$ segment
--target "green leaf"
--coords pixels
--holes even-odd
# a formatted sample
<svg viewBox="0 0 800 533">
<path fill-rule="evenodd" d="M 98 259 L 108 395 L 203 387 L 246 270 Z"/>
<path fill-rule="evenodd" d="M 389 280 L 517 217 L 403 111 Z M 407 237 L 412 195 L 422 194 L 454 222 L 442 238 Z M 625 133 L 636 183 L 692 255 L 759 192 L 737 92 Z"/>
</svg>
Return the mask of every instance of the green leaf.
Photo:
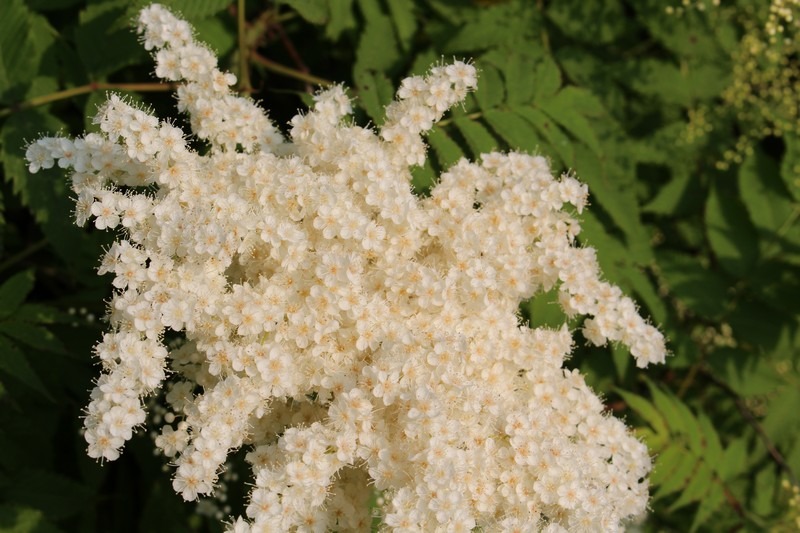
<svg viewBox="0 0 800 533">
<path fill-rule="evenodd" d="M 747 212 L 734 191 L 724 187 L 718 182 L 712 186 L 706 205 L 705 217 L 706 233 L 712 249 L 718 261 L 723 268 L 735 276 L 743 277 L 752 269 L 758 257 L 758 235 L 748 217 Z"/>
<path fill-rule="evenodd" d="M 536 56 L 529 54 L 525 54 L 515 51 L 511 53 L 502 54 L 503 63 L 494 62 L 500 69 L 505 79 L 506 91 L 506 102 L 510 105 L 528 103 L 532 100 L 536 83 L 535 72 Z"/>
<path fill-rule="evenodd" d="M 0 102 L 10 103 L 55 90 L 55 82 L 51 71 L 54 66 L 52 59 L 44 56 L 51 47 L 55 38 L 55 32 L 44 17 L 30 11 L 22 0 L 4 0 L 0 5 Z"/>
<path fill-rule="evenodd" d="M 499 136 L 507 142 L 509 147 L 514 150 L 521 150 L 533 153 L 538 153 L 540 149 L 540 141 L 535 129 L 528 121 L 511 111 L 495 110 L 484 111 L 483 117 L 486 121 Z"/>
<path fill-rule="evenodd" d="M 800 204 L 793 202 L 780 175 L 780 170 L 776 161 L 757 148 L 752 155 L 740 166 L 738 176 L 742 200 L 761 238 L 762 250 L 775 252 L 779 251 L 784 240 L 800 248 L 800 225 L 796 223 Z"/>
<path fill-rule="evenodd" d="M 12 315 L 24 301 L 27 296 L 33 287 L 34 281 L 34 276 L 32 271 L 28 270 L 16 274 L 4 282 L 0 288 L 0 318 Z"/>
<path fill-rule="evenodd" d="M 29 323 L 16 320 L 4 320 L 0 322 L 0 332 L 11 338 L 36 349 L 52 352 L 64 352 L 65 348 L 57 337 L 53 333 L 46 329 Z"/>
<path fill-rule="evenodd" d="M 561 72 L 556 62 L 549 56 L 544 56 L 536 68 L 534 74 L 533 101 L 538 102 L 553 97 L 561 86 L 562 81 L 561 76 Z"/>
<path fill-rule="evenodd" d="M 705 461 L 699 461 L 687 485 L 681 492 L 678 498 L 668 508 L 671 513 L 680 508 L 700 500 L 701 501 L 711 488 L 714 482 L 714 476 L 711 468 Z"/>
<path fill-rule="evenodd" d="M 526 311 L 530 321 L 530 327 L 535 328 L 539 327 L 556 328 L 560 327 L 568 321 L 558 301 L 558 288 L 554 288 L 549 291 L 537 294 L 521 304 L 522 308 Z"/>
<path fill-rule="evenodd" d="M 399 44 L 402 49 L 407 52 L 411 49 L 412 41 L 417 29 L 417 22 L 415 12 L 415 6 L 413 0 L 391 0 L 393 1 L 387 2 Z"/>
<path fill-rule="evenodd" d="M 618 0 L 604 0 L 600 2 L 587 2 L 583 0 L 559 0 L 548 5 L 546 14 L 562 32 L 572 38 L 595 46 L 599 44 L 607 43 L 621 37 L 627 29 L 629 18 L 622 3 Z"/>
<path fill-rule="evenodd" d="M 382 124 L 385 116 L 385 106 L 389 104 L 392 100 L 394 95 L 394 88 L 391 82 L 383 73 L 370 70 L 360 70 L 355 72 L 355 80 L 359 93 L 359 103 L 376 124 Z"/>
<path fill-rule="evenodd" d="M 699 505 L 691 526 L 690 532 L 693 532 L 703 525 L 722 507 L 726 500 L 724 489 L 719 484 L 712 484 L 709 489 L 699 501 Z"/>
<path fill-rule="evenodd" d="M 39 469 L 31 469 L 22 472 L 16 484 L 12 497 L 14 501 L 43 510 L 47 517 L 54 520 L 60 520 L 73 516 L 81 512 L 92 499 L 92 492 L 87 486 L 59 474 Z"/>
<path fill-rule="evenodd" d="M 654 499 L 660 499 L 668 495 L 684 489 L 686 485 L 691 479 L 697 465 L 696 458 L 687 452 L 682 451 L 679 458 L 671 471 L 661 483 L 653 496 Z"/>
<path fill-rule="evenodd" d="M 601 155 L 602 151 L 598 138 L 586 117 L 578 111 L 582 107 L 589 108 L 593 107 L 594 101 L 591 95 L 582 91 L 565 89 L 559 92 L 554 96 L 537 103 L 543 112 L 576 138 L 584 143 L 597 155 Z"/>
<path fill-rule="evenodd" d="M 356 27 L 356 22 L 352 8 L 353 0 L 328 0 L 329 20 L 325 28 L 325 33 L 326 37 L 332 40 L 338 40 L 343 32 L 352 29 Z"/>
<path fill-rule="evenodd" d="M 436 183 L 437 175 L 432 168 L 429 158 L 423 166 L 416 166 L 411 169 L 412 179 L 412 185 L 415 192 L 419 194 L 426 194 Z"/>
<path fill-rule="evenodd" d="M 543 113 L 537 109 L 523 107 L 516 110 L 518 115 L 529 121 L 547 141 L 547 146 L 542 146 L 542 150 L 550 157 L 558 157 L 564 167 L 569 168 L 574 168 L 575 164 L 575 154 L 572 142 L 569 138 L 558 125 Z M 548 145 L 550 149 L 547 150 Z"/>
<path fill-rule="evenodd" d="M 128 24 L 130 3 L 126 0 L 108 0 L 101 3 L 91 3 L 79 14 L 79 22 L 74 34 L 78 54 L 89 73 L 95 78 L 99 78 L 132 64 L 140 62 L 146 58 L 145 52 L 138 41 L 132 28 Z M 114 43 L 114 46 L 98 46 L 98 43 Z"/>
<path fill-rule="evenodd" d="M 0 334 L 0 369 L 21 382 L 40 393 L 49 399 L 53 400 L 42 381 L 19 349 L 5 337 Z"/>
<path fill-rule="evenodd" d="M 491 152 L 495 150 L 498 144 L 497 140 L 492 135 L 483 125 L 466 117 L 459 117 L 452 120 L 464 138 L 473 155 L 473 159 L 477 159 L 481 154 Z"/>
<path fill-rule="evenodd" d="M 6 179 L 12 182 L 14 192 L 19 195 L 22 203 L 30 209 L 51 245 L 72 272 L 88 284 L 98 284 L 98 279 L 92 272 L 100 247 L 112 239 L 114 235 L 102 233 L 88 234 L 70 222 L 74 207 L 66 178 L 60 169 L 43 170 L 33 175 L 29 174 L 24 158 L 25 148 L 28 142 L 44 132 L 54 132 L 63 129 L 64 125 L 54 117 L 37 108 L 12 114 L 0 130 L 1 154 Z"/>
<path fill-rule="evenodd" d="M 329 19 L 329 6 L 327 0 L 280 0 L 280 3 L 287 5 L 294 9 L 302 17 L 313 24 L 322 25 Z"/>
<path fill-rule="evenodd" d="M 455 33 L 440 46 L 443 53 L 461 53 L 500 48 L 511 50 L 522 48 L 539 47 L 539 38 L 543 29 L 542 18 L 534 3 L 526 2 L 500 2 L 467 10 L 462 3 L 455 3 L 442 9 L 448 19 L 454 21 L 453 29 L 447 33 Z M 452 10 L 453 5 L 458 6 L 456 10 Z"/>
<path fill-rule="evenodd" d="M 619 389 L 615 390 L 623 399 L 630 408 L 637 413 L 655 430 L 657 435 L 664 435 L 670 433 L 664 418 L 654 405 L 641 396 Z"/>
<path fill-rule="evenodd" d="M 16 504 L 4 503 L 0 505 L 0 525 L 5 533 L 60 533 L 60 530 L 44 517 L 44 513 L 39 509 L 23 506 Z"/>
<path fill-rule="evenodd" d="M 681 302 L 698 315 L 709 318 L 719 317 L 725 312 L 730 300 L 728 293 L 729 284 L 724 278 L 704 267 L 698 262 L 697 258 L 683 253 L 664 252 L 657 255 L 659 268 L 668 285 L 668 290 Z"/>
<path fill-rule="evenodd" d="M 380 4 L 372 0 L 360 0 L 359 5 L 366 19 L 364 30 L 360 38 L 356 54 L 356 60 L 353 71 L 355 76 L 368 70 L 381 73 L 387 73 L 401 57 L 397 41 L 396 41 L 392 19 L 381 11 Z"/>
<path fill-rule="evenodd" d="M 437 159 L 439 166 L 442 170 L 446 170 L 461 159 L 464 155 L 458 144 L 449 137 L 443 128 L 438 127 L 434 127 L 427 137 L 428 144 L 432 147 Z"/>
<path fill-rule="evenodd" d="M 687 193 L 689 193 L 692 180 L 695 179 L 688 170 L 680 167 L 671 169 L 673 174 L 671 180 L 661 187 L 655 197 L 642 207 L 643 212 L 665 215 L 673 214 L 677 212 Z"/>
<path fill-rule="evenodd" d="M 724 452 L 717 470 L 720 476 L 723 481 L 728 481 L 741 474 L 747 470 L 747 457 L 748 453 L 747 446 L 747 441 L 745 437 L 739 437 L 732 440 Z"/>
<path fill-rule="evenodd" d="M 781 162 L 781 168 L 780 175 L 786 187 L 790 192 L 792 198 L 796 201 L 800 201 L 800 136 L 786 132 L 788 133 L 784 137 L 784 141 L 786 145 L 786 152 Z"/>
<path fill-rule="evenodd" d="M 235 0 L 159 0 L 159 3 L 169 8 L 193 24 L 199 20 L 214 15 L 230 6 Z M 139 0 L 141 5 L 136 8 L 135 12 L 148 5 L 153 2 L 146 0 Z"/>
<path fill-rule="evenodd" d="M 486 62 L 479 62 L 479 68 L 478 89 L 474 94 L 480 108 L 485 111 L 495 108 L 503 102 L 505 98 L 505 86 L 500 71 L 490 63 Z"/>
<path fill-rule="evenodd" d="M 685 452 L 678 446 L 669 446 L 656 456 L 653 468 L 649 478 L 651 483 L 654 487 L 658 487 L 671 478 L 678 466 L 685 462 Z"/>
</svg>

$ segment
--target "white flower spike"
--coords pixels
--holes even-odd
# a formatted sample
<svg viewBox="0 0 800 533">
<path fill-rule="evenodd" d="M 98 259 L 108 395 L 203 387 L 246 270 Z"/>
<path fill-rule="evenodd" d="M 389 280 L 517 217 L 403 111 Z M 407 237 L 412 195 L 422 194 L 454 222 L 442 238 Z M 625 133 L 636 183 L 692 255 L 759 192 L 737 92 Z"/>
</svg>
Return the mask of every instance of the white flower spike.
<svg viewBox="0 0 800 533">
<path fill-rule="evenodd" d="M 77 139 L 43 138 L 28 146 L 30 172 L 59 165 L 70 169 L 78 224 L 92 218 L 97 229 L 115 228 L 121 237 L 103 259 L 101 271 L 113 273 L 116 292 L 109 307 L 110 330 L 95 349 L 103 368 L 85 415 L 89 456 L 113 461 L 145 417 L 143 399 L 163 388 L 171 411 L 154 442 L 175 463 L 174 489 L 189 501 L 213 491 L 229 452 L 247 446 L 254 481 L 245 517 L 232 518 L 229 531 L 366 530 L 371 522 L 367 502 L 373 489 L 382 493 L 383 526 L 395 531 L 620 531 L 625 520 L 645 512 L 648 496 L 649 451 L 621 422 L 607 414 L 580 374 L 562 367 L 574 344 L 570 330 L 520 327 L 516 313 L 521 300 L 556 286 L 568 315 L 585 315 L 584 336 L 594 343 L 619 342 L 628 347 L 641 367 L 664 360 L 664 337 L 638 314 L 635 304 L 617 288 L 601 280 L 594 249 L 576 246 L 579 223 L 562 207 L 585 208 L 588 190 L 570 175 L 554 178 L 545 158 L 512 152 L 483 154 L 479 163 L 462 160 L 443 174 L 427 199 L 413 195 L 409 167 L 425 162 L 424 133 L 477 85 L 475 67 L 461 61 L 432 68 L 427 76 L 404 79 L 378 133 L 343 120 L 352 109 L 341 86 L 318 93 L 313 110 L 293 118 L 287 140 L 253 101 L 230 93 L 235 77 L 218 70 L 214 54 L 193 39 L 191 26 L 157 4 L 140 13 L 139 31 L 161 78 L 179 82 L 178 109 L 189 114 L 193 134 L 210 145 L 205 156 L 191 150 L 179 129 L 113 94 L 95 118 L 102 132 Z M 182 343 L 165 345 L 166 329 L 181 337 Z"/>
</svg>

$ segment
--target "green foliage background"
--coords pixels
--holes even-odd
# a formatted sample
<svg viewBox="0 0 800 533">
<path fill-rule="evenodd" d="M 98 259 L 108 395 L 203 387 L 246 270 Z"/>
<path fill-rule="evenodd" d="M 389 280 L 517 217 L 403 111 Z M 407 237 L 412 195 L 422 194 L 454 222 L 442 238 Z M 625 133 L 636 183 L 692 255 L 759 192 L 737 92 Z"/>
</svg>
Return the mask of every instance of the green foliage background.
<svg viewBox="0 0 800 533">
<path fill-rule="evenodd" d="M 573 170 L 590 188 L 592 207 L 583 217 L 582 241 L 597 247 L 605 275 L 635 297 L 668 337 L 673 355 L 664 366 L 638 371 L 623 350 L 579 347 L 570 364 L 583 370 L 617 416 L 625 416 L 655 455 L 650 516 L 639 526 L 646 531 L 788 531 L 798 529 L 798 508 L 784 482 L 796 486 L 800 463 L 800 331 L 800 203 L 800 138 L 796 133 L 800 60 L 780 39 L 769 43 L 763 28 L 769 17 L 769 1 L 739 0 L 718 8 L 708 2 L 667 13 L 670 2 L 655 0 L 246 0 L 171 0 L 163 2 L 183 13 L 250 92 L 281 126 L 309 101 L 309 92 L 319 83 L 344 82 L 358 100 L 357 122 L 378 124 L 399 80 L 447 57 L 470 58 L 480 71 L 479 89 L 429 134 L 429 163 L 415 171 L 415 185 L 422 195 L 436 175 L 459 159 L 499 148 L 544 153 L 558 170 Z M 109 282 L 94 275 L 98 257 L 112 236 L 72 226 L 69 190 L 59 169 L 28 175 L 22 147 L 43 133 L 77 134 L 94 128 L 89 118 L 108 90 L 125 92 L 163 116 L 175 116 L 172 97 L 152 76 L 153 65 L 128 26 L 143 0 L 3 0 L 0 4 L 0 215 L 0 531 L 218 531 L 217 520 L 180 501 L 146 433 L 134 438 L 119 461 L 101 466 L 85 457 L 79 419 L 96 372 L 90 348 L 100 338 Z M 560 324 L 551 294 L 542 294 L 523 304 L 523 314 L 534 324 Z M 228 489 L 231 511 L 241 513 L 241 479 Z M 752 40 L 764 43 L 765 52 L 753 51 Z M 243 27 L 236 16 L 244 5 Z"/>
</svg>

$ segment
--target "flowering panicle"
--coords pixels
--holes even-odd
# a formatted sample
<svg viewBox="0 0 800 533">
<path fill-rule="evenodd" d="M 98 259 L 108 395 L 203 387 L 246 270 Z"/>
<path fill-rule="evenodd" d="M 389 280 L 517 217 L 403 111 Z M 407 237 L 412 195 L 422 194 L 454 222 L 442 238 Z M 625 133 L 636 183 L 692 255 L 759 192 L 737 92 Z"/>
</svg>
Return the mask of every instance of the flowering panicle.
<svg viewBox="0 0 800 533">
<path fill-rule="evenodd" d="M 162 388 L 171 411 L 155 443 L 175 464 L 173 486 L 187 501 L 213 492 L 229 452 L 246 445 L 254 483 L 245 515 L 230 524 L 231 531 L 364 530 L 371 520 L 367 503 L 374 488 L 382 493 L 383 525 L 396 531 L 544 530 L 613 531 L 646 508 L 650 460 L 646 447 L 605 410 L 579 373 L 562 368 L 574 342 L 567 326 L 554 330 L 519 326 L 517 312 L 521 300 L 557 286 L 561 304 L 568 315 L 585 315 L 583 334 L 593 343 L 619 342 L 630 348 L 639 366 L 664 360 L 664 337 L 638 314 L 635 304 L 615 287 L 601 280 L 594 250 L 574 243 L 580 227 L 565 205 L 580 213 L 587 201 L 587 188 L 568 174 L 555 179 L 545 158 L 518 153 L 485 153 L 478 164 L 462 160 L 445 172 L 426 199 L 412 194 L 409 167 L 425 162 L 424 133 L 476 85 L 475 67 L 461 62 L 433 67 L 427 76 L 404 79 L 378 133 L 345 122 L 352 105 L 340 86 L 316 94 L 314 109 L 293 119 L 287 140 L 251 100 L 231 94 L 232 75 L 218 71 L 213 54 L 193 40 L 191 27 L 157 4 L 142 10 L 138 25 L 147 50 L 154 50 L 158 77 L 181 82 L 177 107 L 189 114 L 194 134 L 210 146 L 205 156 L 190 149 L 180 129 L 112 94 L 95 119 L 102 132 L 77 139 L 43 138 L 28 146 L 30 172 L 56 165 L 70 169 L 78 223 L 119 231 L 119 239 L 104 256 L 99 272 L 113 274 L 114 296 L 109 307 L 110 330 L 94 351 L 104 367 L 86 412 L 85 433 L 90 457 L 113 460 L 145 416 L 142 399 Z M 182 343 L 165 346 L 165 331 L 181 332 Z"/>
</svg>

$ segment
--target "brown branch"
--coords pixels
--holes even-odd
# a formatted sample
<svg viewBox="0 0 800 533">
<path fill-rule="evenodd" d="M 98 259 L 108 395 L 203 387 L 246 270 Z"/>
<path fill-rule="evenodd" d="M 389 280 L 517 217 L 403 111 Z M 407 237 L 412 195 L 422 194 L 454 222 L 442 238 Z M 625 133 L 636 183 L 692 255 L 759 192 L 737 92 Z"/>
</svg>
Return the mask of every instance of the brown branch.
<svg viewBox="0 0 800 533">
<path fill-rule="evenodd" d="M 251 60 L 262 66 L 266 69 L 273 72 L 311 84 L 325 86 L 330 86 L 334 84 L 332 81 L 299 71 L 293 68 L 282 65 L 264 57 L 256 52 L 251 52 Z"/>
<path fill-rule="evenodd" d="M 177 84 L 167 83 L 111 83 L 93 82 L 85 85 L 64 90 L 33 98 L 13 105 L 8 108 L 0 109 L 0 117 L 7 116 L 13 113 L 36 107 L 50 103 L 101 90 L 116 90 L 146 92 L 157 92 L 173 90 Z"/>
<path fill-rule="evenodd" d="M 718 386 L 732 398 L 741 414 L 748 424 L 752 426 L 763 443 L 772 459 L 784 472 L 788 477 L 793 486 L 798 486 L 798 480 L 794 472 L 776 446 L 771 440 L 754 414 L 747 406 L 741 396 L 726 383 L 711 373 L 703 371 L 703 374 L 711 381 Z"/>
<path fill-rule="evenodd" d="M 247 30 L 245 18 L 245 0 L 238 0 L 237 5 L 237 21 L 238 43 L 239 65 L 239 86 L 241 91 L 250 94 L 252 91 L 252 87 L 249 72 L 249 48 L 247 45 L 246 32 Z"/>
</svg>

